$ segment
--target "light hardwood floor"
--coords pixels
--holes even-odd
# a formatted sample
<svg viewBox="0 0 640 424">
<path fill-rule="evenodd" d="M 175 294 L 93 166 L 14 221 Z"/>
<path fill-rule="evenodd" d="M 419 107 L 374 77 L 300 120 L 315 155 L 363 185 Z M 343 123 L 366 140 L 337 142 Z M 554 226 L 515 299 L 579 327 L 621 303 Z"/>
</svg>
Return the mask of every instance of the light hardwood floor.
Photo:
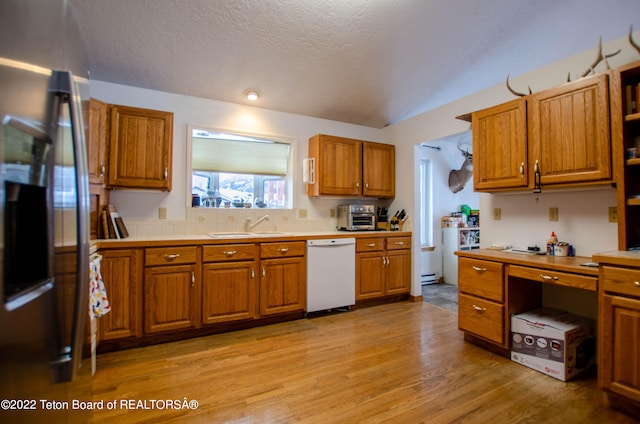
<svg viewBox="0 0 640 424">
<path fill-rule="evenodd" d="M 423 302 L 400 302 L 331 315 L 172 343 L 99 355 L 97 372 L 92 381 L 94 401 L 117 401 L 119 406 L 113 410 L 96 412 L 92 423 L 111 423 L 354 423 L 634 423 L 632 418 L 607 407 L 595 380 L 595 372 L 565 383 L 529 369 L 463 341 L 463 334 L 457 331 L 457 314 Z M 150 409 L 126 410 L 119 405 L 122 400 L 151 401 L 185 398 L 199 402 L 196 410 Z"/>
</svg>

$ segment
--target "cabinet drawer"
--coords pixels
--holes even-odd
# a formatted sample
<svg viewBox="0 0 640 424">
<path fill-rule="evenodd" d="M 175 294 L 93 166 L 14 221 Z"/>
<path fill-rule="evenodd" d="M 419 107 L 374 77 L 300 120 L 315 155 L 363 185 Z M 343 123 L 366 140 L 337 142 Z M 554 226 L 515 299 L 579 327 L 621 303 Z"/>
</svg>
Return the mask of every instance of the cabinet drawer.
<svg viewBox="0 0 640 424">
<path fill-rule="evenodd" d="M 301 241 L 302 242 L 284 242 L 264 243 L 260 244 L 260 258 L 278 258 L 283 257 L 304 256 L 306 249 L 305 242 Z"/>
<path fill-rule="evenodd" d="M 575 274 L 559 272 L 543 269 L 511 265 L 509 268 L 509 277 L 518 277 L 534 281 L 538 281 L 544 283 L 553 284 L 577 288 L 593 291 L 597 291 L 597 278 Z"/>
<path fill-rule="evenodd" d="M 384 250 L 385 238 L 379 237 L 381 238 L 365 238 L 356 240 L 356 252 L 362 252 L 379 251 Z"/>
<path fill-rule="evenodd" d="M 390 250 L 411 249 L 411 237 L 388 237 L 386 240 L 386 249 Z"/>
<path fill-rule="evenodd" d="M 501 263 L 465 258 L 459 258 L 458 267 L 458 279 L 459 291 L 471 294 L 499 302 L 503 302 L 504 296 L 503 271 L 503 264 Z"/>
<path fill-rule="evenodd" d="M 603 266 L 601 271 L 603 288 L 605 292 L 612 292 L 636 297 L 640 297 L 640 270 L 629 269 L 607 266 Z"/>
<path fill-rule="evenodd" d="M 186 246 L 184 247 L 173 247 L 151 248 L 145 249 L 145 265 L 148 266 L 186 264 L 196 263 L 196 246 Z"/>
<path fill-rule="evenodd" d="M 460 330 L 467 332 L 494 342 L 503 345 L 504 330 L 503 315 L 504 306 L 500 304 L 473 296 L 459 293 L 458 320 L 458 325 Z"/>
<path fill-rule="evenodd" d="M 226 245 L 221 245 L 203 246 L 203 262 L 215 262 L 234 261 L 253 260 L 257 258 L 258 252 L 258 246 L 255 244 L 230 244 Z"/>
</svg>

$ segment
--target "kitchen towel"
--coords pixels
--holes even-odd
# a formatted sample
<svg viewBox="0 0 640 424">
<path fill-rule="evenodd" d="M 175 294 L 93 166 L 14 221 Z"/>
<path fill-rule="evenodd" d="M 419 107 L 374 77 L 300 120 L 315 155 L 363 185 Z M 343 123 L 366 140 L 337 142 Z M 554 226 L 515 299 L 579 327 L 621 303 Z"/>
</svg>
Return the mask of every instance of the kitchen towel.
<svg viewBox="0 0 640 424">
<path fill-rule="evenodd" d="M 92 259 L 90 263 L 89 299 L 89 313 L 91 320 L 98 318 L 110 312 L 111 308 L 100 270 L 102 256 L 96 254 Z"/>
</svg>

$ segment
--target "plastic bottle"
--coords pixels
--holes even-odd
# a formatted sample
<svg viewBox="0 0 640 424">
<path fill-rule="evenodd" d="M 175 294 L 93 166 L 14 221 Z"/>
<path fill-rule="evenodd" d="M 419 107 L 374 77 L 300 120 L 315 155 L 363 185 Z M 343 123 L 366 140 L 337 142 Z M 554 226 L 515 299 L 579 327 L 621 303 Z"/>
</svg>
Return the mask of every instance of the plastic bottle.
<svg viewBox="0 0 640 424">
<path fill-rule="evenodd" d="M 547 242 L 547 255 L 554 255 L 554 246 L 557 241 L 558 241 L 555 232 L 552 231 L 550 237 Z"/>
</svg>

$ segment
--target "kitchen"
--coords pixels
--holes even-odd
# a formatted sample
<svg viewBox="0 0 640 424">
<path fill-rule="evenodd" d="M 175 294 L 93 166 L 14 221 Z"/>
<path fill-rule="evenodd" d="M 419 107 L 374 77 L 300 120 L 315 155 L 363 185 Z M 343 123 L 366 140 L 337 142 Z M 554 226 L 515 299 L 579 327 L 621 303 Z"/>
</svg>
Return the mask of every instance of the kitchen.
<svg viewBox="0 0 640 424">
<path fill-rule="evenodd" d="M 187 126 L 206 124 L 208 128 L 241 129 L 251 133 L 284 135 L 297 139 L 295 179 L 301 180 L 301 162 L 308 155 L 306 140 L 314 134 L 323 133 L 395 144 L 397 163 L 414 163 L 414 147 L 422 142 L 469 130 L 469 124 L 454 117 L 512 99 L 502 83 L 382 129 L 268 110 L 235 104 L 91 80 L 91 96 L 108 103 L 174 112 L 173 153 L 173 190 L 167 193 L 160 193 L 119 190 L 111 193 L 111 200 L 125 220 L 133 237 L 176 237 L 192 234 L 203 234 L 213 223 L 219 231 L 238 231 L 247 216 L 255 220 L 263 214 L 255 211 L 195 210 L 188 207 L 190 195 L 187 177 L 189 169 Z M 543 244 L 552 230 L 573 243 L 580 255 L 588 256 L 594 253 L 618 248 L 615 225 L 608 222 L 606 207 L 616 205 L 615 189 L 606 188 L 584 192 L 554 193 L 544 191 L 537 197 L 530 193 L 511 195 L 480 195 L 480 210 L 502 209 L 502 221 L 492 221 L 489 213 L 482 222 L 484 246 L 506 242 L 516 245 Z M 335 222 L 330 213 L 343 200 L 307 198 L 304 184 L 296 184 L 296 209 L 269 211 L 272 217 L 264 228 L 292 232 L 323 232 L 333 230 Z M 558 78 L 565 78 L 567 70 L 578 73 L 592 60 L 593 51 L 589 50 L 544 68 L 511 79 L 514 86 L 550 87 L 558 84 Z M 396 181 L 396 194 L 391 209 L 409 209 L 408 229 L 417 233 L 420 224 L 415 219 L 419 214 L 414 195 L 416 185 L 413 166 L 396 166 Z M 612 67 L 638 59 L 628 47 L 625 37 L 604 43 L 606 52 L 622 48 L 622 53 L 610 61 Z M 414 254 L 412 262 L 411 295 L 420 296 L 420 258 Z M 559 208 L 560 218 L 557 223 L 548 223 L 546 211 L 551 206 Z M 420 252 L 419 240 L 413 236 L 413 252 Z M 166 219 L 157 218 L 160 209 L 166 210 Z M 239 219 L 228 212 L 241 212 Z M 594 210 L 588 205 L 602 205 Z"/>
</svg>

